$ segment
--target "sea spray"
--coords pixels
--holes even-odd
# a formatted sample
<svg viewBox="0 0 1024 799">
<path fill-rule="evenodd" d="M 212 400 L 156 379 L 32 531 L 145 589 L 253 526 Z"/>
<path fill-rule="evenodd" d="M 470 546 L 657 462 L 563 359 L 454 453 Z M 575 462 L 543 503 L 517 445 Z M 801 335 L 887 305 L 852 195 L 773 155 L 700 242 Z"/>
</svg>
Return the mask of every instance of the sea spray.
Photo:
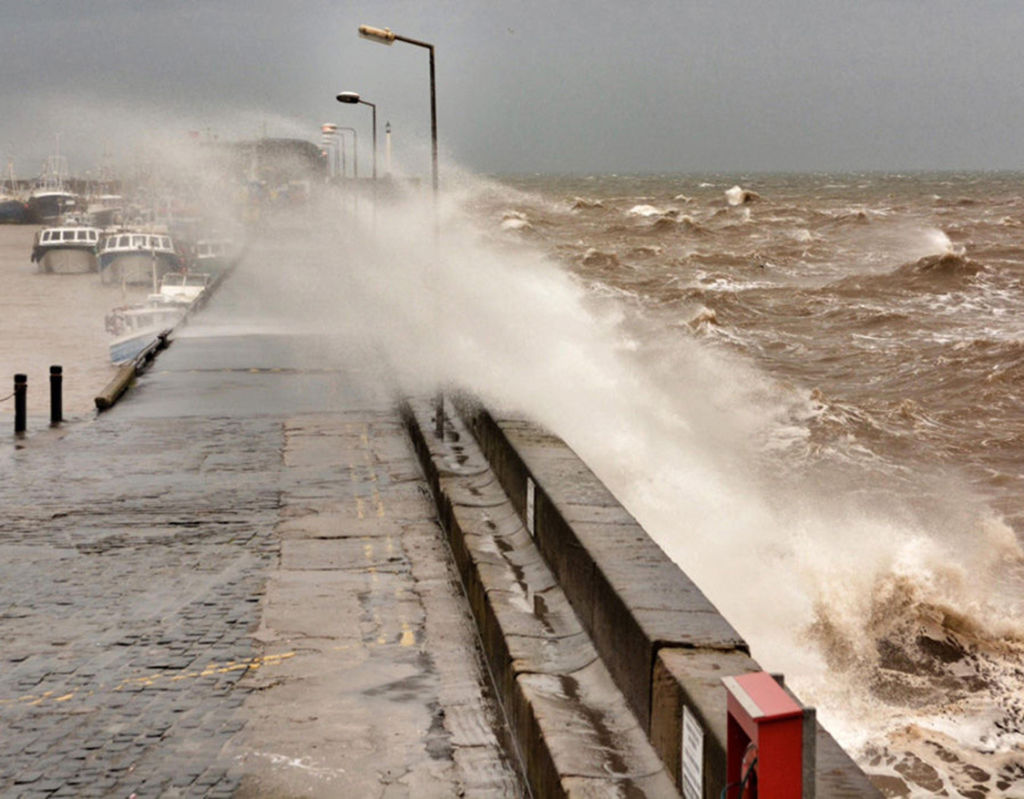
<svg viewBox="0 0 1024 799">
<path fill-rule="evenodd" d="M 305 232 L 286 261 L 292 266 L 267 275 L 266 287 L 280 303 L 290 292 L 304 325 L 330 334 L 341 348 L 364 342 L 388 360 L 408 390 L 430 392 L 437 383 L 474 390 L 491 406 L 531 417 L 565 438 L 750 641 L 754 654 L 767 669 L 780 670 L 848 746 L 898 746 L 909 716 L 937 734 L 941 725 L 915 705 L 915 697 L 928 697 L 930 710 L 954 718 L 984 705 L 994 720 L 973 739 L 976 746 L 1013 744 L 1009 736 L 992 738 L 995 721 L 1014 720 L 1013 710 L 1000 705 L 1000 691 L 1020 689 L 1011 667 L 1021 611 L 994 587 L 1006 569 L 1019 569 L 1020 554 L 1012 535 L 967 488 L 950 493 L 932 488 L 926 506 L 905 501 L 880 470 L 870 471 L 872 454 L 839 417 L 834 445 L 822 448 L 813 431 L 828 408 L 807 388 L 772 379 L 737 350 L 692 335 L 684 320 L 674 328 L 641 307 L 628 307 L 595 293 L 536 245 L 500 241 L 501 216 L 470 212 L 481 189 L 463 176 L 439 207 L 437 240 L 430 198 L 411 196 L 354 217 L 348 205 L 329 210 L 329 234 Z M 918 225 L 890 235 L 887 221 L 865 228 L 879 237 L 877 260 L 895 268 L 919 253 L 947 249 L 948 240 Z M 1002 553 L 996 561 L 973 565 L 960 556 L 968 542 Z M 951 680 L 960 686 L 947 703 L 935 689 Z M 917 489 L 938 477 L 925 469 L 913 477 Z M 1002 675 L 989 690 L 977 681 L 984 672 Z M 883 755 L 881 771 L 898 762 L 899 752 Z M 970 759 L 970 742 L 961 742 L 955 757 Z M 899 663 L 922 672 L 899 677 Z M 482 190 L 500 196 L 501 188 L 489 183 Z M 733 325 L 717 312 L 718 328 Z M 970 579 L 971 573 L 988 575 L 983 583 Z M 958 646 L 970 655 L 953 659 Z"/>
</svg>

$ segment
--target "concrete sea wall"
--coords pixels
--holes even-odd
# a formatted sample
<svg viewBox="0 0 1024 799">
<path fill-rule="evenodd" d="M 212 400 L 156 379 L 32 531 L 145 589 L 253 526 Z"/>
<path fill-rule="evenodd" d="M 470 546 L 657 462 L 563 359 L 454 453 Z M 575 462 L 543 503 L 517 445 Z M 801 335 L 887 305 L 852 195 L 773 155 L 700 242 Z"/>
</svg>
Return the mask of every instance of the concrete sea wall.
<svg viewBox="0 0 1024 799">
<path fill-rule="evenodd" d="M 472 398 L 455 399 L 460 418 L 451 421 L 448 444 L 433 437 L 428 407 L 408 405 L 405 416 L 417 445 L 481 630 L 488 658 L 516 736 L 527 777 L 538 795 L 572 795 L 575 776 L 586 774 L 599 781 L 601 769 L 647 795 L 672 795 L 681 790 L 682 723 L 685 709 L 703 731 L 703 797 L 718 799 L 725 783 L 726 694 L 722 678 L 761 670 L 741 637 L 695 585 L 667 556 L 566 443 L 529 421 L 494 416 Z M 591 650 L 643 735 L 642 743 L 629 736 L 621 709 L 613 704 L 604 708 L 624 745 L 623 763 L 577 762 L 558 746 L 558 724 L 544 724 L 547 698 L 530 687 L 537 675 L 556 672 L 575 684 Z M 880 797 L 865 775 L 820 724 L 816 724 L 815 794 L 819 797 Z M 508 622 L 494 603 L 516 606 L 515 597 L 526 598 L 533 611 Z M 554 614 L 563 628 L 551 633 L 550 618 L 536 612 L 541 597 L 546 608 L 553 587 L 558 589 Z M 489 526 L 506 530 L 514 543 L 487 541 Z M 515 554 L 528 544 L 540 556 L 494 557 L 506 546 Z M 595 713 L 584 699 L 572 712 L 586 721 Z M 493 581 L 503 560 L 506 566 L 505 584 Z M 599 739 L 608 719 L 592 726 Z M 539 627 L 532 631 L 511 630 L 525 623 Z M 558 649 L 554 660 L 536 655 Z M 661 762 L 652 765 L 646 745 Z M 522 576 L 532 570 L 534 583 Z"/>
</svg>

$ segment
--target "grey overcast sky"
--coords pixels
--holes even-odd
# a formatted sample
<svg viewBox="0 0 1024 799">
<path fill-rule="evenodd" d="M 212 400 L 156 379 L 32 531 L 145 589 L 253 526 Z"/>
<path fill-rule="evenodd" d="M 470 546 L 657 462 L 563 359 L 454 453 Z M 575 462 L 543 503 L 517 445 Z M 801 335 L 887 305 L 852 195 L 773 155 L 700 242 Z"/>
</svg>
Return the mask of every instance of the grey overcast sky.
<svg viewBox="0 0 1024 799">
<path fill-rule="evenodd" d="M 395 151 L 413 172 L 426 170 L 424 141 L 429 135 L 427 51 L 400 43 L 388 48 L 356 37 L 359 23 L 378 25 L 436 44 L 440 144 L 446 157 L 480 173 L 975 169 L 1024 169 L 1024 2 L 1020 0 L 635 0 L 625 3 L 568 0 L 141 0 L 0 0 L 0 154 L 14 158 L 18 175 L 33 175 L 59 135 L 76 174 L 95 166 L 105 146 L 121 157 L 142 140 L 208 129 L 227 139 L 260 133 L 318 139 L 321 121 L 359 127 L 361 143 L 369 141 L 370 112 L 366 106 L 340 106 L 332 98 L 340 90 L 354 90 L 378 104 L 378 122 L 392 121 Z"/>
</svg>

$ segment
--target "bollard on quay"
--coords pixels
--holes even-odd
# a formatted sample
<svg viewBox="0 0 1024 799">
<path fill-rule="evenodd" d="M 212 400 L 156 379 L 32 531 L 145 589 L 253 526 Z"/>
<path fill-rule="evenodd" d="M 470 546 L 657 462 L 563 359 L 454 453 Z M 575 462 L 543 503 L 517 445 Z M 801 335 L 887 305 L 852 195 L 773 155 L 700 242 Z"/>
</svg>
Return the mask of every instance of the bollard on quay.
<svg viewBox="0 0 1024 799">
<path fill-rule="evenodd" d="M 14 430 L 15 434 L 25 433 L 26 429 L 26 417 L 27 375 L 23 374 L 14 374 L 14 393 L 15 415 Z"/>
<path fill-rule="evenodd" d="M 50 386 L 51 426 L 59 425 L 62 421 L 62 366 L 58 365 L 50 365 Z"/>
</svg>

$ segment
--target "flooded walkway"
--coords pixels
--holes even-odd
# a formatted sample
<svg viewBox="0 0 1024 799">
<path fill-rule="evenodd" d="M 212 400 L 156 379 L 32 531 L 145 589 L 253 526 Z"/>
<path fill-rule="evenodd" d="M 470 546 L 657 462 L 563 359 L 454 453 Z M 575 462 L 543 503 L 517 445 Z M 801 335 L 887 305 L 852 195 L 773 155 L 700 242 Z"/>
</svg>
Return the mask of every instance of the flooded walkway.
<svg viewBox="0 0 1024 799">
<path fill-rule="evenodd" d="M 0 794 L 7 796 L 521 796 L 520 784 L 499 743 L 501 715 L 487 697 L 474 626 L 440 536 L 426 485 L 392 401 L 358 362 L 320 370 L 303 366 L 298 338 L 282 336 L 204 336 L 199 333 L 179 339 L 114 410 L 55 434 L 40 432 L 0 461 L 0 580 L 4 586 L 0 623 Z"/>
</svg>

